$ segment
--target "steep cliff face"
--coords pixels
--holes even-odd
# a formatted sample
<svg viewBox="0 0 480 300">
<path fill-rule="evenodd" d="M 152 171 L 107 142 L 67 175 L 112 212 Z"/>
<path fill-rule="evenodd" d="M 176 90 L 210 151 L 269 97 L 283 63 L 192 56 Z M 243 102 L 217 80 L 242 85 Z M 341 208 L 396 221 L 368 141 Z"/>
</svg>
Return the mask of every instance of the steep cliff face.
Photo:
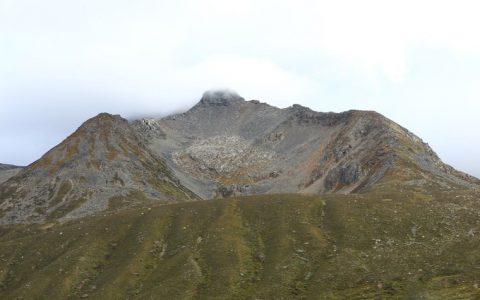
<svg viewBox="0 0 480 300">
<path fill-rule="evenodd" d="M 24 169 L 18 174 L 0 186 L 0 196 L 1 222 L 6 223 L 12 222 L 41 221 L 47 218 L 74 218 L 118 207 L 134 205 L 154 199 L 160 201 L 186 201 L 197 198 L 194 194 L 182 186 L 165 163 L 159 158 L 152 155 L 140 142 L 126 120 L 120 117 L 102 113 L 86 122 L 74 133 L 35 162 Z"/>
<path fill-rule="evenodd" d="M 144 138 L 145 142 L 153 152 L 164 157 L 185 185 L 204 198 L 254 194 L 294 192 L 317 193 L 334 192 L 345 193 L 365 191 L 382 181 L 395 180 L 405 181 L 424 180 L 445 188 L 470 187 L 479 183 L 477 179 L 456 171 L 443 163 L 427 144 L 404 128 L 377 113 L 368 111 L 349 111 L 341 113 L 320 113 L 298 105 L 284 109 L 280 109 L 258 101 L 247 101 L 232 92 L 206 92 L 199 103 L 185 113 L 157 120 L 152 119 L 135 121 L 134 125 Z"/>
</svg>

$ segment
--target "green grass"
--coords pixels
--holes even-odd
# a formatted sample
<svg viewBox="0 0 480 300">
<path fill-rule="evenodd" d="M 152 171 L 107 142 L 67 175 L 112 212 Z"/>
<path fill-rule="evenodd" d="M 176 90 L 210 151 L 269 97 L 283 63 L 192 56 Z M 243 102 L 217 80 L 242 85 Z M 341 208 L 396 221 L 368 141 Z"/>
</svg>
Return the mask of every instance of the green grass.
<svg viewBox="0 0 480 300">
<path fill-rule="evenodd" d="M 105 215 L 80 219 L 63 224 L 55 223 L 0 227 L 0 299 L 7 299 L 261 299 L 480 299 L 480 224 L 478 195 L 470 192 L 440 193 L 423 198 L 414 192 L 392 195 L 383 191 L 366 194 L 310 196 L 294 195 L 271 195 L 182 203 L 109 212 Z"/>
</svg>

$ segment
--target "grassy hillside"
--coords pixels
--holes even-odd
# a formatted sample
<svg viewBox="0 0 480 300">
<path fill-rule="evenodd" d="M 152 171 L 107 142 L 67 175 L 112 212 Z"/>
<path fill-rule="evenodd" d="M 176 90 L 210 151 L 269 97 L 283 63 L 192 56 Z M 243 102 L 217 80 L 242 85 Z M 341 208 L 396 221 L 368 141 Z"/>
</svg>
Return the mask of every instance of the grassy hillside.
<svg viewBox="0 0 480 300">
<path fill-rule="evenodd" d="M 173 204 L 127 210 L 100 216 L 80 219 L 64 224 L 53 223 L 0 227 L 0 299 L 250 299 L 406 299 L 480 299 L 480 206 L 478 194 L 471 192 L 442 193 L 427 195 L 411 191 L 400 195 L 376 192 L 370 194 L 309 196 L 293 195 L 273 195 Z"/>
</svg>

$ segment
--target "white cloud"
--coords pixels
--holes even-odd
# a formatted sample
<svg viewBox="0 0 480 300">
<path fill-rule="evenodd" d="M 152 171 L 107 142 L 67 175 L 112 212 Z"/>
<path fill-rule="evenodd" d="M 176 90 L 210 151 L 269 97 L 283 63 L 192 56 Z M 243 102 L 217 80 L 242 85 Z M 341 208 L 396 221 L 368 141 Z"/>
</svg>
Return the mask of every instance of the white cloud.
<svg viewBox="0 0 480 300">
<path fill-rule="evenodd" d="M 74 1 L 52 0 L 1 0 L 0 5 L 0 132 L 21 130 L 13 126 L 18 115 L 46 130 L 53 128 L 68 128 L 55 133 L 59 140 L 87 116 L 103 111 L 133 115 L 144 113 L 163 114 L 186 108 L 198 99 L 206 88 L 228 87 L 236 90 L 246 98 L 256 98 L 283 107 L 296 102 L 327 110 L 358 108 L 377 109 L 417 128 L 430 127 L 425 132 L 439 131 L 447 125 L 439 116 L 447 116 L 453 104 L 463 117 L 462 124 L 469 124 L 471 134 L 480 126 L 474 112 L 479 111 L 478 72 L 480 65 L 480 36 L 477 32 L 480 27 L 480 2 L 465 0 L 448 1 L 416 0 L 393 1 L 377 0 L 276 0 L 255 1 L 199 0 L 161 1 L 151 0 L 88 0 Z M 53 145 L 39 139 L 37 156 Z M 429 54 L 417 62 L 419 49 L 428 49 Z M 443 66 L 444 58 L 461 67 Z M 37 158 L 25 155 L 22 163 Z M 3 158 L 0 148 L 0 160 L 10 160 L 11 156 Z M 13 148 L 15 134 L 9 134 Z M 49 126 L 43 124 L 47 115 Z M 32 136 L 24 132 L 18 136 Z M 478 139 L 473 144 L 480 146 Z"/>
<path fill-rule="evenodd" d="M 209 58 L 189 68 L 178 70 L 173 74 L 172 85 L 181 83 L 182 86 L 187 86 L 189 90 L 195 93 L 195 95 L 201 95 L 203 90 L 227 87 L 234 87 L 240 94 L 248 99 L 260 99 L 279 106 L 288 106 L 294 101 L 299 101 L 312 97 L 318 84 L 314 81 L 293 71 L 284 70 L 267 59 L 246 58 L 242 57 L 221 55 Z M 177 89 L 181 89 L 179 85 Z"/>
<path fill-rule="evenodd" d="M 0 5 L 0 62 L 15 69 L 54 67 L 97 69 L 115 70 L 142 73 L 168 65 L 174 68 L 186 58 L 191 63 L 196 63 L 213 55 L 225 54 L 251 57 L 256 54 L 260 57 L 274 56 L 278 61 L 296 55 L 322 55 L 334 60 L 342 67 L 361 74 L 374 80 L 379 76 L 385 76 L 395 83 L 407 77 L 409 52 L 416 47 L 428 44 L 449 49 L 457 55 L 480 56 L 480 37 L 476 32 L 480 25 L 480 20 L 477 16 L 480 6 L 479 1 L 440 1 L 422 0 L 390 1 L 372 0 L 358 1 L 350 0 L 328 1 L 300 0 L 272 1 L 224 1 L 216 0 L 198 1 L 186 0 L 173 3 L 146 0 L 136 1 L 134 5 L 127 1 L 69 1 L 47 0 L 38 5 L 37 1 L 21 0 L 4 0 Z M 180 61 L 176 61 L 178 53 L 183 53 Z"/>
</svg>

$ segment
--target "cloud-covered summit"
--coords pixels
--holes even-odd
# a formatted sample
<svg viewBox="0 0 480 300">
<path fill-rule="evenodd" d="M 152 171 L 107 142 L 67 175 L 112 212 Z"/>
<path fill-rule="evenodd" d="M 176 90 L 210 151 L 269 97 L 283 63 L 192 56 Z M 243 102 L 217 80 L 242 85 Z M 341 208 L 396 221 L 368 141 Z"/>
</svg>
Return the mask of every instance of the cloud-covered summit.
<svg viewBox="0 0 480 300">
<path fill-rule="evenodd" d="M 246 100 L 242 97 L 236 92 L 232 90 L 228 89 L 217 89 L 215 90 L 209 90 L 204 93 L 200 101 L 200 103 L 210 105 L 226 105 L 237 102 Z"/>
</svg>

